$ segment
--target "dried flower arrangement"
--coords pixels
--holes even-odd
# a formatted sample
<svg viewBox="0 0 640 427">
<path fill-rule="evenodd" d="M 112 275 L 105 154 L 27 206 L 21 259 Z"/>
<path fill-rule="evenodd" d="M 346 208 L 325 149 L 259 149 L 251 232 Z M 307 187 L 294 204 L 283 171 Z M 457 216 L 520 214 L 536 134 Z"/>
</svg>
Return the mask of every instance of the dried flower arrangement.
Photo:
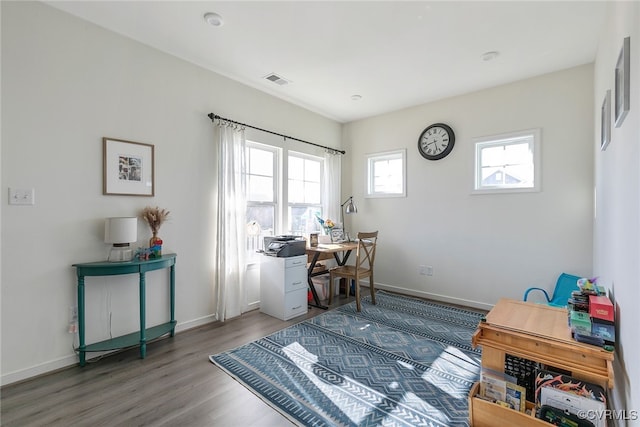
<svg viewBox="0 0 640 427">
<path fill-rule="evenodd" d="M 161 225 L 165 222 L 171 212 L 157 207 L 153 208 L 147 205 L 142 212 L 141 216 L 149 225 L 153 234 L 156 235 Z"/>
</svg>

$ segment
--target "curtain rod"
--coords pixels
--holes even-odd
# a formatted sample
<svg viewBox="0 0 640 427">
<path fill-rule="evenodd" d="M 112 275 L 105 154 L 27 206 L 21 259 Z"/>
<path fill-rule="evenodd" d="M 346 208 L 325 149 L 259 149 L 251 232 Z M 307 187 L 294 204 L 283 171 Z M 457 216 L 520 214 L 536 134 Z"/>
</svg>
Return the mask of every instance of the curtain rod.
<svg viewBox="0 0 640 427">
<path fill-rule="evenodd" d="M 335 153 L 345 154 L 346 151 L 337 149 L 307 141 L 278 133 L 268 130 L 257 127 L 232 120 L 216 115 L 213 113 L 209 113 L 208 116 L 212 121 L 213 123 L 216 119 L 236 124 L 241 126 L 250 128 L 282 137 L 286 139 L 290 139 L 325 149 L 329 150 Z"/>
</svg>

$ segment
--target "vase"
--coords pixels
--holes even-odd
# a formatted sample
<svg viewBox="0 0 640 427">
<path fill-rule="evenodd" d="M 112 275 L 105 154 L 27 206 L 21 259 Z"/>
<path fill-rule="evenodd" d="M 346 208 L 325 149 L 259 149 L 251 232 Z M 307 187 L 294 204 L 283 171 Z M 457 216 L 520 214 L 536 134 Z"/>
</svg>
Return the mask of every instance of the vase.
<svg viewBox="0 0 640 427">
<path fill-rule="evenodd" d="M 162 246 L 163 240 L 158 237 L 157 232 L 154 232 L 152 236 L 149 241 L 149 247 L 151 254 L 149 254 L 153 257 L 160 257 L 162 254 Z"/>
<path fill-rule="evenodd" d="M 332 231 L 332 228 L 328 228 L 327 233 L 327 234 L 330 238 L 331 243 L 334 243 L 334 239 Z"/>
</svg>

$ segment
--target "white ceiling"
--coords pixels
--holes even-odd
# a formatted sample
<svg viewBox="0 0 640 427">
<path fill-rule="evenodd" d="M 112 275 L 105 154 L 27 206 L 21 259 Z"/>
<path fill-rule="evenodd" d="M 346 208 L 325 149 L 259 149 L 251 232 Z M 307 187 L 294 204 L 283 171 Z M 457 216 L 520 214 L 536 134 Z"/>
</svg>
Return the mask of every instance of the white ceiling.
<svg viewBox="0 0 640 427">
<path fill-rule="evenodd" d="M 50 5 L 158 49 L 338 121 L 346 122 L 592 62 L 595 58 L 599 34 L 604 19 L 605 3 L 598 1 L 275 1 L 44 1 Z M 211 27 L 202 17 L 208 11 L 222 15 L 224 26 Z M 288 85 L 280 86 L 263 78 L 273 72 L 290 81 Z M 498 50 L 500 56 L 490 61 L 483 61 L 482 53 Z M 350 99 L 357 94 L 363 97 L 358 102 Z"/>
</svg>

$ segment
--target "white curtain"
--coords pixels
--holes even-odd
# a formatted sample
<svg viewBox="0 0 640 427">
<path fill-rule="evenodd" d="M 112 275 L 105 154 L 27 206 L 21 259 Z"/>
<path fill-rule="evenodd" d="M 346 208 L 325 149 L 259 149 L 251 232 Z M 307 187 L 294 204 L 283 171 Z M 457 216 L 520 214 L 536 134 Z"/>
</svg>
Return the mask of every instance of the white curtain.
<svg viewBox="0 0 640 427">
<path fill-rule="evenodd" d="M 323 211 L 324 219 L 329 218 L 333 220 L 337 223 L 341 221 L 340 207 L 341 187 L 341 183 L 340 179 L 341 175 L 341 155 L 328 152 L 324 154 L 324 166 Z M 344 224 L 340 226 L 344 228 Z"/>
<path fill-rule="evenodd" d="M 246 269 L 245 259 L 246 253 L 246 205 L 245 160 L 244 154 L 246 142 L 243 128 L 238 128 L 234 125 L 223 122 L 218 124 L 218 186 L 215 260 L 217 292 L 217 319 L 221 321 L 238 316 L 244 312 L 246 307 L 245 273 Z"/>
</svg>

